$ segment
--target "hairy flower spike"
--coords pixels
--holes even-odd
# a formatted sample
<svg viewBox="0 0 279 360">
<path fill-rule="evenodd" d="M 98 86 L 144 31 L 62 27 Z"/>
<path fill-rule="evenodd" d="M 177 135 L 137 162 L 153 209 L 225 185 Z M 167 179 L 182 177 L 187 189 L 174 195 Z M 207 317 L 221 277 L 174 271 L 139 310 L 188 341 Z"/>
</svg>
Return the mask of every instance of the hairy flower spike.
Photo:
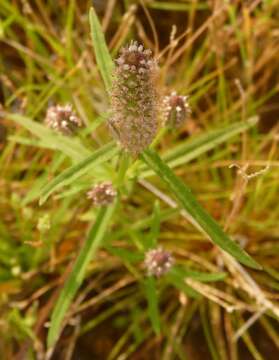
<svg viewBox="0 0 279 360">
<path fill-rule="evenodd" d="M 158 97 L 155 85 L 156 76 L 158 71 L 156 61 L 153 59 L 151 50 L 145 49 L 134 40 L 128 46 L 122 49 L 119 57 L 116 61 L 116 67 L 111 94 L 112 116 L 109 122 L 112 131 L 124 148 L 134 156 L 136 156 L 149 146 L 156 134 L 158 126 L 157 115 L 157 107 Z"/>
<path fill-rule="evenodd" d="M 169 271 L 169 270 L 172 266 L 174 262 L 174 260 L 170 252 L 166 251 L 161 247 L 157 247 L 159 248 L 152 249 L 148 251 L 145 255 L 145 259 L 144 261 L 145 267 L 147 270 L 148 275 L 152 275 L 158 277 L 160 277 Z"/>
<path fill-rule="evenodd" d="M 165 125 L 170 127 L 173 128 L 180 128 L 185 122 L 188 118 L 190 113 L 191 113 L 191 110 L 188 103 L 187 96 L 183 96 L 177 95 L 177 94 L 174 90 L 169 96 L 165 96 L 163 100 L 164 112 L 164 119 Z"/>
<path fill-rule="evenodd" d="M 59 132 L 65 135 L 73 135 L 78 128 L 82 127 L 83 124 L 81 120 L 77 115 L 73 109 L 71 104 L 68 104 L 64 106 L 58 105 L 52 106 L 48 108 L 45 120 L 46 125 L 50 128 Z"/>
<path fill-rule="evenodd" d="M 87 197 L 92 200 L 93 204 L 96 206 L 103 206 L 108 205 L 112 203 L 116 195 L 116 191 L 113 187 L 111 182 L 104 182 L 94 186 L 88 193 L 87 191 Z"/>
</svg>

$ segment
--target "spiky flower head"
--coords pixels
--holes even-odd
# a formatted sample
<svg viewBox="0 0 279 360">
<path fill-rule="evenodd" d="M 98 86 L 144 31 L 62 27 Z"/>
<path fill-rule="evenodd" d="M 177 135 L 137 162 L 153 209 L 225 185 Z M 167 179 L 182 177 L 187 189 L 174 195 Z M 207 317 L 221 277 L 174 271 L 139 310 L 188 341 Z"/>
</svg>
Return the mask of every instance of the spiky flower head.
<svg viewBox="0 0 279 360">
<path fill-rule="evenodd" d="M 83 126 L 81 119 L 77 115 L 73 109 L 71 104 L 67 104 L 63 106 L 61 105 L 50 106 L 47 111 L 45 122 L 48 127 L 61 133 L 65 135 L 73 135 L 77 129 Z"/>
<path fill-rule="evenodd" d="M 112 115 L 109 121 L 110 128 L 121 144 L 127 151 L 136 156 L 149 146 L 156 134 L 158 126 L 157 115 L 157 110 L 158 96 L 155 84 L 158 71 L 157 63 L 152 56 L 151 50 L 145 48 L 133 40 L 127 47 L 122 48 L 120 55 L 116 60 L 116 68 L 112 88 L 111 95 Z"/>
<path fill-rule="evenodd" d="M 148 275 L 152 275 L 158 277 L 160 277 L 169 271 L 169 270 L 172 266 L 174 262 L 174 260 L 170 252 L 167 251 L 161 247 L 157 247 L 146 252 L 144 262 L 145 267 L 147 271 Z"/>
<path fill-rule="evenodd" d="M 87 197 L 92 201 L 95 206 L 104 206 L 108 205 L 112 203 L 117 193 L 113 186 L 111 182 L 104 182 L 93 186 L 91 190 L 87 192 Z"/>
<path fill-rule="evenodd" d="M 163 110 L 164 122 L 166 126 L 173 128 L 179 128 L 184 125 L 185 122 L 188 118 L 191 112 L 190 107 L 188 103 L 188 97 L 179 95 L 174 91 L 168 96 L 165 96 L 163 100 Z"/>
</svg>

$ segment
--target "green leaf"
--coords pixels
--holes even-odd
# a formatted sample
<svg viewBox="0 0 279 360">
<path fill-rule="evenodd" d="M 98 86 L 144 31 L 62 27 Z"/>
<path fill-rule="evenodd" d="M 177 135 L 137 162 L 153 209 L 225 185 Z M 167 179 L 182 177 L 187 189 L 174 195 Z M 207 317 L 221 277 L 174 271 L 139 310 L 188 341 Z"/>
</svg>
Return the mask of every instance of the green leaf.
<svg viewBox="0 0 279 360">
<path fill-rule="evenodd" d="M 25 206 L 32 201 L 40 197 L 41 190 L 44 185 L 49 182 L 49 176 L 47 172 L 43 172 L 41 176 L 36 178 L 33 182 L 31 187 L 22 201 L 22 206 Z M 60 167 L 65 160 L 65 155 L 60 153 L 56 153 L 58 154 L 54 154 L 52 161 L 48 166 L 48 171 L 51 173 L 55 173 Z"/>
<path fill-rule="evenodd" d="M 83 175 L 89 172 L 94 167 L 110 159 L 117 154 L 119 150 L 112 141 L 111 143 L 108 144 L 97 150 L 88 157 L 76 164 L 70 167 L 65 170 L 55 178 L 43 187 L 40 194 L 40 206 L 44 203 L 52 193 L 60 188 L 70 184 Z"/>
<path fill-rule="evenodd" d="M 175 287 L 180 291 L 181 291 L 187 295 L 188 296 L 195 299 L 198 298 L 200 298 L 200 294 L 187 284 L 186 284 L 184 280 L 184 276 L 183 276 L 177 271 L 175 267 L 172 267 L 166 275 L 166 279 L 168 283 Z"/>
<path fill-rule="evenodd" d="M 144 244 L 146 250 L 157 247 L 156 246 L 158 237 L 159 237 L 160 231 L 160 224 L 161 220 L 160 211 L 160 205 L 159 201 L 155 201 L 154 206 L 153 212 L 151 225 L 149 234 L 144 238 L 146 238 Z"/>
<path fill-rule="evenodd" d="M 211 282 L 223 280 L 225 279 L 227 275 L 225 272 L 213 273 L 207 273 L 189 269 L 182 266 L 176 266 L 172 267 L 171 271 L 184 280 L 186 278 L 190 278 L 195 279 L 202 282 Z"/>
<path fill-rule="evenodd" d="M 235 242 L 228 237 L 217 223 L 198 202 L 190 190 L 183 182 L 183 181 L 176 176 L 166 163 L 165 164 L 154 150 L 148 149 L 142 153 L 141 157 L 157 174 L 168 186 L 170 190 L 174 193 L 186 211 L 192 219 L 194 224 L 203 230 L 215 244 L 230 254 L 243 264 L 256 269 L 261 269 L 261 266 L 255 261 Z"/>
<path fill-rule="evenodd" d="M 98 211 L 96 219 L 81 250 L 73 267 L 73 269 L 61 292 L 57 302 L 51 315 L 50 324 L 47 340 L 48 348 L 54 345 L 59 336 L 61 329 L 61 325 L 65 315 L 77 291 L 83 282 L 88 264 L 95 254 L 98 248 L 100 247 L 114 210 L 114 205 L 107 207 L 101 207 Z"/>
<path fill-rule="evenodd" d="M 175 3 L 168 1 L 163 2 L 161 1 L 154 1 L 149 4 L 148 2 L 148 7 L 150 8 L 162 10 L 171 11 L 189 11 L 194 9 L 197 10 L 207 9 L 209 4 L 205 3 L 190 2 L 187 4 L 179 3 Z"/>
<path fill-rule="evenodd" d="M 158 296 L 156 288 L 156 282 L 154 278 L 155 277 L 149 276 L 144 280 L 144 288 L 148 304 L 148 313 L 154 331 L 157 335 L 160 334 L 160 318 L 158 300 Z"/>
<path fill-rule="evenodd" d="M 105 245 L 106 250 L 107 250 L 113 255 L 118 257 L 124 261 L 126 261 L 130 263 L 136 263 L 140 261 L 143 261 L 143 257 L 144 258 L 142 254 L 138 252 L 134 252 L 126 249 L 113 247 L 109 245 Z"/>
<path fill-rule="evenodd" d="M 213 330 L 210 324 L 210 322 L 206 313 L 206 305 L 203 301 L 200 305 L 200 317 L 202 322 L 202 326 L 204 331 L 204 335 L 207 342 L 211 357 L 212 360 L 220 360 L 221 358 L 219 354 L 218 349 L 215 343 L 213 338 L 214 334 Z"/>
<path fill-rule="evenodd" d="M 41 146 L 51 149 L 60 151 L 74 160 L 78 161 L 89 155 L 90 155 L 90 150 L 83 146 L 78 139 L 64 136 L 55 132 L 43 125 L 28 118 L 21 115 L 15 114 L 5 114 L 9 119 L 15 122 L 23 127 L 39 138 L 41 141 Z"/>
<path fill-rule="evenodd" d="M 32 328 L 28 322 L 25 316 L 25 319 L 18 308 L 13 308 L 10 312 L 8 317 L 8 321 L 12 324 L 16 326 L 18 332 L 20 332 L 25 337 L 29 337 L 34 342 L 37 340 Z"/>
<path fill-rule="evenodd" d="M 237 122 L 231 125 L 215 130 L 210 131 L 193 138 L 176 146 L 172 149 L 166 152 L 162 155 L 162 159 L 168 164 L 170 168 L 174 168 L 178 166 L 183 165 L 197 158 L 201 155 L 230 139 L 232 137 L 256 125 L 258 121 L 258 117 L 255 116 L 248 119 L 247 121 Z M 143 165 L 140 169 L 141 170 L 140 175 L 141 178 L 147 177 L 154 174 L 154 172 Z"/>
<path fill-rule="evenodd" d="M 91 7 L 89 14 L 90 27 L 93 46 L 96 58 L 97 64 L 104 82 L 107 91 L 109 91 L 111 87 L 112 81 L 111 76 L 112 78 L 112 73 L 114 69 L 114 64 L 112 60 L 108 49 L 106 43 L 104 35 L 102 29 L 95 11 L 93 7 Z"/>
</svg>

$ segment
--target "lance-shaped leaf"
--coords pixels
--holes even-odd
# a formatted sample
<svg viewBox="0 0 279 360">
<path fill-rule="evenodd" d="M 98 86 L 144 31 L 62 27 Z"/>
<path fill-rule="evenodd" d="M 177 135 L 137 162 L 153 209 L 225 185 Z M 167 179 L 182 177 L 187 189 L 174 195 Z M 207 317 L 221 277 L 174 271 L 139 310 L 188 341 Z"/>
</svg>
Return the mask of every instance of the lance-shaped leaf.
<svg viewBox="0 0 279 360">
<path fill-rule="evenodd" d="M 114 64 L 112 60 L 107 47 L 102 29 L 95 11 L 93 7 L 90 9 L 89 16 L 90 25 L 92 41 L 98 67 L 105 85 L 107 91 L 109 91 L 111 87 L 112 79 L 112 72 L 114 68 Z"/>
<path fill-rule="evenodd" d="M 254 116 L 245 121 L 238 122 L 218 128 L 213 130 L 207 131 L 175 146 L 171 149 L 165 152 L 162 156 L 163 161 L 167 163 L 170 168 L 174 168 L 179 166 L 184 165 L 193 160 L 196 159 L 203 154 L 213 149 L 229 140 L 233 137 L 249 129 L 254 126 L 258 123 L 258 116 Z M 140 168 L 139 174 L 141 178 L 150 177 L 148 176 L 154 175 L 154 171 L 152 169 L 148 169 L 144 163 Z"/>
<path fill-rule="evenodd" d="M 195 225 L 202 229 L 214 243 L 234 257 L 243 264 L 255 269 L 259 269 L 262 267 L 254 260 L 235 242 L 227 236 L 218 224 L 199 203 L 188 187 L 184 183 L 181 179 L 177 177 L 167 164 L 165 164 L 154 150 L 148 149 L 142 153 L 141 157 L 168 186 L 171 191 L 175 194 L 183 207 L 189 215 Z"/>
<path fill-rule="evenodd" d="M 17 114 L 5 114 L 8 118 L 26 129 L 41 140 L 39 144 L 35 143 L 36 146 L 40 145 L 40 146 L 60 151 L 71 158 L 76 161 L 80 160 L 89 155 L 90 155 L 90 150 L 85 147 L 78 139 L 65 136 L 55 132 L 54 131 L 39 123 L 34 121 L 27 117 Z M 30 138 L 26 140 L 30 142 Z"/>
<path fill-rule="evenodd" d="M 154 277 L 152 276 L 148 276 L 144 281 L 144 289 L 148 304 L 148 313 L 154 332 L 158 335 L 160 332 L 160 320 L 159 305 L 159 301 L 156 287 L 156 283 Z"/>
<path fill-rule="evenodd" d="M 113 213 L 114 207 L 113 203 L 110 207 L 101 207 L 98 211 L 96 219 L 80 252 L 74 265 L 71 273 L 62 290 L 51 315 L 50 326 L 47 340 L 48 348 L 52 347 L 58 338 L 62 328 L 62 322 L 74 296 L 81 285 L 85 276 L 87 267 L 101 244 Z"/>
<path fill-rule="evenodd" d="M 95 151 L 88 157 L 76 164 L 68 168 L 61 173 L 51 181 L 42 188 L 40 195 L 40 206 L 44 203 L 52 193 L 62 187 L 70 184 L 83 175 L 87 173 L 95 167 L 106 161 L 110 159 L 117 154 L 119 150 L 113 142 L 112 142 Z"/>
</svg>

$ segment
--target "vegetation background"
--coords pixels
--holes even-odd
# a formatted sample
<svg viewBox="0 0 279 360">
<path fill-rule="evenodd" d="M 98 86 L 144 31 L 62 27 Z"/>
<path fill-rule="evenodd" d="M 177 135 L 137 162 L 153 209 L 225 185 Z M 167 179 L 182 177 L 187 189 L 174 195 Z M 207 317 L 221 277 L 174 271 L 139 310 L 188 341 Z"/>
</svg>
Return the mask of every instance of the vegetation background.
<svg viewBox="0 0 279 360">
<path fill-rule="evenodd" d="M 91 1 L 67 0 L 0 0 L 0 325 L 0 359 L 122 359 L 193 359 L 270 360 L 279 358 L 278 295 L 279 282 L 279 204 L 278 200 L 279 82 L 279 4 L 277 0 L 219 0 L 167 1 L 97 0 Z M 93 181 L 103 180 L 103 169 L 96 168 L 54 194 L 40 207 L 38 197 L 43 186 L 82 156 L 78 144 L 82 143 L 86 149 L 94 150 L 111 140 L 103 115 L 109 107 L 109 100 L 97 67 L 91 41 L 88 14 L 91 5 L 99 16 L 112 57 L 116 57 L 120 47 L 135 38 L 152 50 L 159 59 L 160 71 L 159 87 L 162 96 L 174 90 L 183 95 L 189 95 L 192 115 L 180 130 L 166 133 L 156 146 L 160 154 L 193 191 L 205 208 L 248 253 L 264 267 L 262 271 L 233 266 L 225 260 L 221 252 L 194 228 L 176 205 L 168 188 L 151 172 L 143 168 L 138 180 L 128 184 L 128 190 L 114 216 L 105 245 L 90 263 L 82 286 L 73 300 L 59 342 L 46 354 L 45 346 L 50 315 L 87 233 L 88 226 L 97 213 L 85 195 Z M 163 279 L 156 283 L 158 298 L 153 298 L 143 285 L 144 273 L 139 250 L 148 237 L 153 238 L 173 253 L 176 261 L 187 269 L 185 286 L 174 286 Z M 45 130 L 11 115 L 16 114 L 43 124 L 47 108 L 54 103 L 71 103 L 87 127 L 79 134 L 80 143 L 69 139 L 58 142 Z M 217 140 L 208 136 L 211 132 L 220 131 Z M 232 127 L 242 121 L 249 125 Z M 258 117 L 257 124 L 246 121 Z"/>
</svg>

